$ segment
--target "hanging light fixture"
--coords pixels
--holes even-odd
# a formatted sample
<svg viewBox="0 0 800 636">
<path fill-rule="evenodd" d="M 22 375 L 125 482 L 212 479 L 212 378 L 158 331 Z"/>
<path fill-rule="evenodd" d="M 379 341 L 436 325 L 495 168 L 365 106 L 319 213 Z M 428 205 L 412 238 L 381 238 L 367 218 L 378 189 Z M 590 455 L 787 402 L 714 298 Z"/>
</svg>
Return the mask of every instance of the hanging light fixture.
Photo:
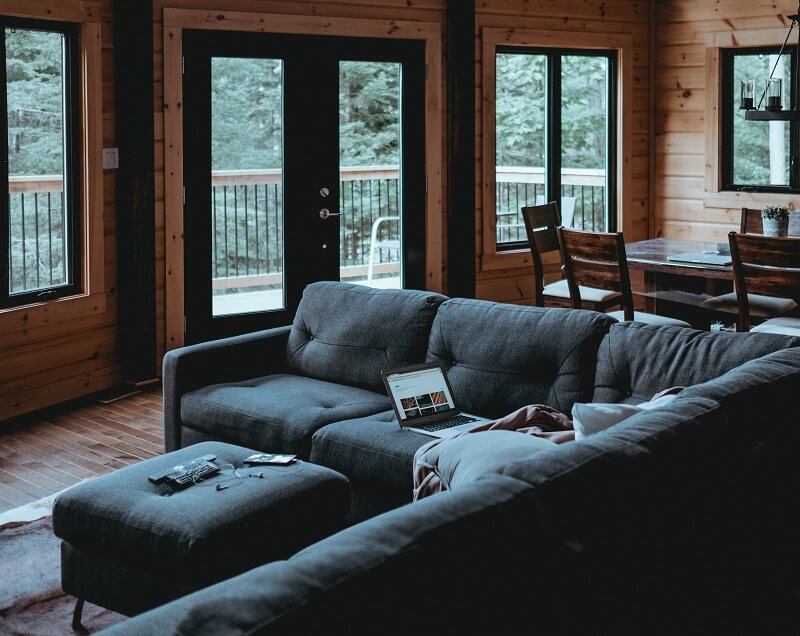
<svg viewBox="0 0 800 636">
<path fill-rule="evenodd" d="M 800 58 L 800 29 L 798 29 L 798 58 L 795 62 L 795 76 L 792 85 L 792 91 L 791 108 L 783 110 L 783 83 L 781 78 L 774 78 L 773 76 L 789 39 L 795 26 L 800 20 L 800 3 L 797 13 L 789 16 L 791 23 L 786 37 L 780 49 L 775 63 L 757 105 L 755 103 L 755 80 L 745 80 L 741 82 L 740 110 L 746 110 L 745 119 L 752 121 L 800 121 Z M 760 110 L 763 104 L 765 110 Z"/>
</svg>

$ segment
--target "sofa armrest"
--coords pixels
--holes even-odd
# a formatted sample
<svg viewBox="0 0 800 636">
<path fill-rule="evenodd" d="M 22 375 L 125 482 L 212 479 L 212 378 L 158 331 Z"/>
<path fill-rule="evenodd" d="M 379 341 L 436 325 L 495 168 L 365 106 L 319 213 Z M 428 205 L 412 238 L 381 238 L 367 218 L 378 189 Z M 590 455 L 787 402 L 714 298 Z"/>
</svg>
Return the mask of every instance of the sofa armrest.
<svg viewBox="0 0 800 636">
<path fill-rule="evenodd" d="M 287 342 L 291 327 L 286 326 L 189 346 L 169 351 L 163 361 L 164 424 L 165 448 L 168 453 L 181 447 L 180 432 L 181 428 L 180 411 L 181 397 L 188 392 L 208 385 L 247 379 L 282 372 L 287 369 Z"/>
<path fill-rule="evenodd" d="M 184 634 L 199 636 L 215 634 L 412 633 L 416 631 L 454 633 L 502 632 L 500 620 L 512 624 L 516 614 L 530 613 L 530 598 L 542 599 L 532 590 L 558 548 L 542 538 L 542 523 L 532 499 L 530 487 L 520 481 L 494 475 L 453 492 L 444 493 L 396 509 L 337 533 L 284 561 L 271 563 L 190 595 L 112 627 L 107 635 Z M 551 633 L 542 624 L 542 633 Z"/>
</svg>

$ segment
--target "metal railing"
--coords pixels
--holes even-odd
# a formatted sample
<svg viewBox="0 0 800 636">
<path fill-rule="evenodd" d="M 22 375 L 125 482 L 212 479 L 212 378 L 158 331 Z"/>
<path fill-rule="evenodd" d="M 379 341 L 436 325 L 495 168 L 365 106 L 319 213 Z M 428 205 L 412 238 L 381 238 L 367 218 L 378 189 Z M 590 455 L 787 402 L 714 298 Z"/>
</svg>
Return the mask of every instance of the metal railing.
<svg viewBox="0 0 800 636">
<path fill-rule="evenodd" d="M 277 169 L 242 171 L 213 171 L 212 176 L 212 211 L 213 235 L 212 256 L 213 286 L 217 291 L 280 284 L 283 267 L 283 228 L 282 171 Z M 339 187 L 340 237 L 339 247 L 343 278 L 365 277 L 368 273 L 373 224 L 381 217 L 398 216 L 400 195 L 399 172 L 397 166 L 342 167 Z M 376 250 L 374 257 L 374 273 L 399 273 L 399 255 L 396 250 Z M 379 223 L 376 236 L 378 242 L 398 241 L 400 232 L 400 222 Z"/>
<path fill-rule="evenodd" d="M 523 241 L 528 241 L 521 213 L 521 207 L 545 203 L 544 169 L 523 167 L 498 167 L 496 175 L 496 239 L 498 244 Z M 561 195 L 560 206 L 564 225 L 578 229 L 599 232 L 606 231 L 607 225 L 606 219 L 605 186 L 606 180 L 605 171 L 589 169 L 565 169 L 561 175 Z"/>
<path fill-rule="evenodd" d="M 66 260 L 67 240 L 64 221 L 63 182 L 59 176 L 18 176 L 9 178 L 9 264 L 9 279 L 10 293 L 19 293 L 63 284 L 67 282 Z"/>
<path fill-rule="evenodd" d="M 212 264 L 213 286 L 217 291 L 280 284 L 282 278 L 284 217 L 280 170 L 253 170 L 249 171 L 216 171 L 212 173 Z M 10 267 L 12 293 L 65 283 L 66 279 L 62 180 L 58 177 L 11 177 L 10 182 Z M 344 167 L 341 172 L 339 204 L 340 218 L 340 261 L 344 278 L 366 277 L 368 269 L 373 225 L 379 218 L 399 215 L 400 186 L 398 166 Z M 544 202 L 544 174 L 542 168 L 497 168 L 497 242 L 526 241 L 526 236 L 520 212 L 520 207 Z M 567 216 L 572 205 L 572 227 L 603 231 L 606 221 L 604 172 L 596 170 L 571 170 L 562 172 L 562 213 Z M 399 255 L 396 250 L 376 250 L 374 268 L 375 274 L 399 272 Z M 376 239 L 382 243 L 399 240 L 400 222 L 392 221 L 378 225 Z"/>
</svg>

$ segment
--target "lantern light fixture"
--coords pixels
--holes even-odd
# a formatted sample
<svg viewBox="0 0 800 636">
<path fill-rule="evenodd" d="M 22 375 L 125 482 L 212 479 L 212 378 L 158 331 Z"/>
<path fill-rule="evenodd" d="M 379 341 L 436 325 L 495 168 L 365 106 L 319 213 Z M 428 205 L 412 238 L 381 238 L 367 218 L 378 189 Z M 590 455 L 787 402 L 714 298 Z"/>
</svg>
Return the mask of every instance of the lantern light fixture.
<svg viewBox="0 0 800 636">
<path fill-rule="evenodd" d="M 792 91 L 791 108 L 783 110 L 783 84 L 782 79 L 773 77 L 794 28 L 800 21 L 800 3 L 797 13 L 787 17 L 791 19 L 789 30 L 778 54 L 777 59 L 765 84 L 764 88 L 757 105 L 755 101 L 755 95 L 756 89 L 754 80 L 742 80 L 740 88 L 740 110 L 745 110 L 745 119 L 752 121 L 800 121 L 800 59 L 795 61 L 795 76 L 792 85 Z M 800 58 L 800 29 L 798 29 L 798 38 L 797 51 Z M 760 110 L 763 104 L 765 110 Z"/>
</svg>

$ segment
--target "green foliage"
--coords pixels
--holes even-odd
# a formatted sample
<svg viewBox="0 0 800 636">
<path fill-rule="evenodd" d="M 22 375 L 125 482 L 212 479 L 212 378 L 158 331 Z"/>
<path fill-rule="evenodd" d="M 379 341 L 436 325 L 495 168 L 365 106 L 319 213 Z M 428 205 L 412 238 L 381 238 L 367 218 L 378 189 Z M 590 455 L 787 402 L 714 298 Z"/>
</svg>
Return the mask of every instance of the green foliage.
<svg viewBox="0 0 800 636">
<path fill-rule="evenodd" d="M 281 60 L 263 59 L 213 58 L 212 66 L 212 170 L 234 170 L 282 168 L 283 144 L 281 87 L 282 83 L 282 64 Z"/>
<path fill-rule="evenodd" d="M 341 62 L 340 68 L 339 106 L 340 114 L 340 166 L 384 165 L 399 165 L 400 115 L 400 87 L 401 69 L 400 64 L 364 62 Z"/>
<path fill-rule="evenodd" d="M 789 212 L 788 207 L 769 205 L 762 208 L 761 215 L 763 219 L 782 220 L 788 220 L 789 216 Z"/>
<path fill-rule="evenodd" d="M 546 112 L 545 104 L 546 86 L 546 57 L 542 55 L 498 54 L 496 58 L 496 164 L 503 166 L 522 166 L 539 167 L 544 166 L 545 156 Z"/>
<path fill-rule="evenodd" d="M 212 170 L 275 169 L 282 167 L 283 132 L 282 127 L 282 63 L 278 60 L 260 59 L 214 58 L 212 65 Z M 342 62 L 340 66 L 339 86 L 340 122 L 340 163 L 344 166 L 357 166 L 383 164 L 395 165 L 399 163 L 400 117 L 400 66 L 394 63 Z"/>
<path fill-rule="evenodd" d="M 10 175 L 60 175 L 63 171 L 63 150 L 62 146 L 63 126 L 62 102 L 63 98 L 63 67 L 62 36 L 58 33 L 34 31 L 23 29 L 5 29 L 7 65 L 9 171 Z"/>
<path fill-rule="evenodd" d="M 546 56 L 531 54 L 497 54 L 496 61 L 496 161 L 498 166 L 525 167 L 541 167 L 545 165 L 546 117 Z M 605 168 L 607 109 L 607 60 L 603 57 L 573 55 L 562 57 L 561 89 L 562 93 L 562 167 L 600 169 Z"/>
</svg>

